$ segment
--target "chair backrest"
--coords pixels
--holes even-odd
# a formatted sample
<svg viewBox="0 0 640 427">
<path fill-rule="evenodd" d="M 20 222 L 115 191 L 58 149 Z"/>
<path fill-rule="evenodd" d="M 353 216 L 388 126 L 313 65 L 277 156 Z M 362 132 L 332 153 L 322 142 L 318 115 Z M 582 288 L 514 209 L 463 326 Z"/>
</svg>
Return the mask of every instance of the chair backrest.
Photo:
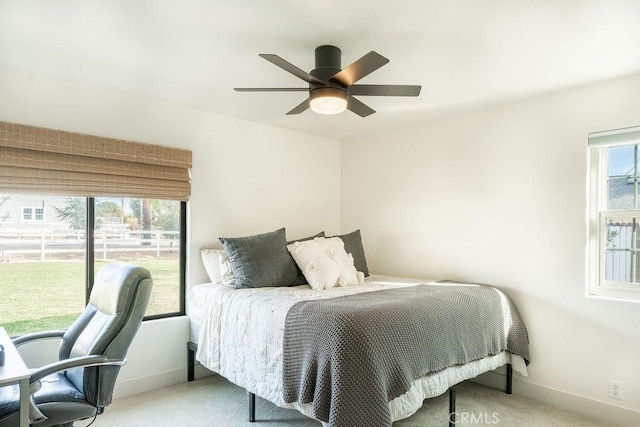
<svg viewBox="0 0 640 427">
<path fill-rule="evenodd" d="M 59 359 L 90 355 L 104 355 L 110 358 L 124 359 L 128 349 L 140 325 L 150 298 L 152 283 L 151 273 L 146 269 L 129 264 L 112 263 L 103 267 L 96 276 L 88 304 L 83 312 L 64 334 L 59 351 Z M 120 366 L 101 366 L 100 367 L 78 368 L 67 371 L 66 376 L 78 389 L 83 391 L 88 402 L 98 407 L 105 407 L 111 403 L 114 386 Z"/>
</svg>

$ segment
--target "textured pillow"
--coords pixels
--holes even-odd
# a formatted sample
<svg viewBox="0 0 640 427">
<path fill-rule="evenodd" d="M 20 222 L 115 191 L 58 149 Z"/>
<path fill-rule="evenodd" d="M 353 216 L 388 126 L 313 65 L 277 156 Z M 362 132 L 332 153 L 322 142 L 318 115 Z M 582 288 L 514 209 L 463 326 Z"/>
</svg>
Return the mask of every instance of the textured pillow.
<svg viewBox="0 0 640 427">
<path fill-rule="evenodd" d="M 286 244 L 285 229 L 282 228 L 273 232 L 243 237 L 231 238 L 221 237 L 220 240 L 230 261 L 235 278 L 235 289 L 282 286 L 289 286 L 294 284 L 298 277 L 295 263 L 287 251 Z"/>
<path fill-rule="evenodd" d="M 365 277 L 369 276 L 369 272 L 361 238 L 361 233 L 359 229 L 355 231 L 347 234 L 333 237 L 340 237 L 344 243 L 345 251 L 353 256 L 354 261 L 354 265 L 357 271 L 362 271 Z"/>
<path fill-rule="evenodd" d="M 355 269 L 352 256 L 345 251 L 343 241 L 337 237 L 331 238 L 324 238 L 320 237 L 308 241 L 296 242 L 287 246 L 287 248 L 300 268 L 313 289 L 327 289 L 339 286 L 345 286 L 364 282 L 364 276 Z"/>
<path fill-rule="evenodd" d="M 221 284 L 232 285 L 235 280 L 235 277 L 228 257 L 226 253 L 223 249 L 207 249 L 201 249 L 201 257 L 206 271 L 212 283 L 217 284 Z"/>
<path fill-rule="evenodd" d="M 308 284 L 308 280 L 305 277 L 299 266 L 296 263 L 296 268 L 298 275 L 298 277 L 294 285 L 301 285 Z M 312 240 L 317 237 L 325 237 L 325 235 L 324 231 L 322 231 L 315 235 L 299 239 L 291 240 L 292 241 L 287 241 L 287 245 L 292 244 L 299 241 L 303 241 Z"/>
</svg>

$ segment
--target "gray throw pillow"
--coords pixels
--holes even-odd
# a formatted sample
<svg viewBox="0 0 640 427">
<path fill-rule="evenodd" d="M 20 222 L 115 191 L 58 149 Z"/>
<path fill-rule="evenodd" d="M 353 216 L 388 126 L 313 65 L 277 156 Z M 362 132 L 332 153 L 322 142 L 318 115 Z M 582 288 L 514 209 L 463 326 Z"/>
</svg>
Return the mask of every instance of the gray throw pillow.
<svg viewBox="0 0 640 427">
<path fill-rule="evenodd" d="M 235 275 L 235 289 L 282 286 L 292 286 L 298 279 L 297 267 L 286 246 L 285 228 L 281 229 L 272 232 L 244 237 L 229 238 L 223 237 L 219 238 L 228 256 Z"/>
<path fill-rule="evenodd" d="M 354 265 L 357 271 L 363 272 L 365 277 L 369 276 L 369 272 L 361 238 L 360 230 L 359 229 L 355 231 L 347 234 L 331 237 L 338 237 L 342 239 L 344 243 L 345 251 L 352 254 L 354 261 Z"/>
</svg>

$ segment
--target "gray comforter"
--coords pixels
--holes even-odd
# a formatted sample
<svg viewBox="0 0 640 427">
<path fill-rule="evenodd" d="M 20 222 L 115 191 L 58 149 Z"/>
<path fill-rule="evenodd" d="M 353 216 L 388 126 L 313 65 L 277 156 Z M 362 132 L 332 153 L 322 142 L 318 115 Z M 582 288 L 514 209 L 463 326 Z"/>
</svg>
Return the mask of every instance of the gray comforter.
<svg viewBox="0 0 640 427">
<path fill-rule="evenodd" d="M 304 301 L 295 304 L 288 312 L 284 332 L 283 389 L 285 402 L 312 403 L 313 415 L 333 427 L 390 427 L 391 421 L 388 402 L 408 391 L 412 381 L 430 373 L 500 353 L 505 350 L 529 360 L 527 331 L 518 311 L 509 298 L 494 288 L 482 285 L 420 285 L 411 287 L 364 293 L 324 300 Z"/>
</svg>

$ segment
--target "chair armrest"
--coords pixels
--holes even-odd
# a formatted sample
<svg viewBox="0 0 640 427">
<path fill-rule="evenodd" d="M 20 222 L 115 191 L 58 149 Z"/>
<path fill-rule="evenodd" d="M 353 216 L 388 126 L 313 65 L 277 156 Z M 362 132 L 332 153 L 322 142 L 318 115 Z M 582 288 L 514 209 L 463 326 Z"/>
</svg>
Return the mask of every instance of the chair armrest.
<svg viewBox="0 0 640 427">
<path fill-rule="evenodd" d="M 126 363 L 126 359 L 115 359 L 100 355 L 89 355 L 91 356 L 86 356 L 71 358 L 45 365 L 31 372 L 30 383 L 32 384 L 38 381 L 44 377 L 51 374 L 64 371 L 75 368 L 83 368 L 95 366 L 110 365 L 115 365 L 122 366 Z"/>
<path fill-rule="evenodd" d="M 29 416 L 30 424 L 42 422 L 48 418 L 41 412 L 35 403 L 34 398 L 34 393 L 38 391 L 41 387 L 40 380 L 46 376 L 54 373 L 63 371 L 74 368 L 87 367 L 103 365 L 118 365 L 122 366 L 126 363 L 126 359 L 110 359 L 103 355 L 92 355 L 86 356 L 71 358 L 49 364 L 35 370 L 31 371 L 29 391 L 30 392 L 29 403 Z"/>
<path fill-rule="evenodd" d="M 61 338 L 66 331 L 64 330 L 52 330 L 50 331 L 45 331 L 26 334 L 17 337 L 12 339 L 13 344 L 17 347 L 29 342 L 46 339 L 55 338 Z"/>
</svg>

